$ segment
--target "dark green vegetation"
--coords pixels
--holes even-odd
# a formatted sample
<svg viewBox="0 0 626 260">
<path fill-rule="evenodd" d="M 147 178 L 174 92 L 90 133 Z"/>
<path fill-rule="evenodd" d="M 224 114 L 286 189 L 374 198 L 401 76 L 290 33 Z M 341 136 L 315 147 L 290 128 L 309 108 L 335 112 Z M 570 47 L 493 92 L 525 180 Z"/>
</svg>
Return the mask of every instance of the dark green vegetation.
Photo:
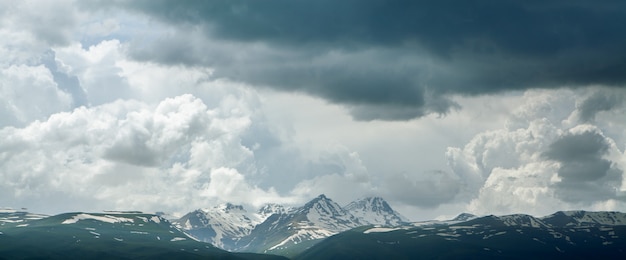
<svg viewBox="0 0 626 260">
<path fill-rule="evenodd" d="M 151 214 L 131 213 L 67 213 L 37 220 L 26 220 L 0 226 L 0 259 L 280 259 L 281 257 L 269 255 L 232 253 L 216 248 L 209 244 L 196 241 L 191 239 L 171 225 L 167 220 Z"/>
<path fill-rule="evenodd" d="M 252 238 L 260 240 L 259 245 L 284 241 L 278 233 L 290 233 L 293 245 L 284 247 L 279 246 L 270 251 L 298 259 L 495 259 L 626 259 L 626 214 L 617 212 L 599 212 L 569 211 L 538 218 L 527 215 L 488 216 L 477 218 L 471 215 L 463 214 L 453 220 L 423 222 L 391 227 L 382 227 L 371 225 L 354 228 L 327 238 L 307 239 L 319 235 L 315 226 L 299 227 L 296 235 L 290 232 L 305 221 L 300 218 L 284 218 L 289 215 L 276 214 L 268 218 L 267 226 L 259 225 Z M 160 216 L 135 212 L 69 213 L 48 217 L 20 212 L 0 212 L 0 259 L 287 259 L 279 256 L 250 253 L 232 253 L 192 239 Z"/>
<path fill-rule="evenodd" d="M 299 255 L 296 259 L 465 259 L 567 259 L 626 259 L 626 225 L 607 225 L 588 223 L 575 225 L 568 222 L 561 225 L 552 225 L 547 223 L 554 218 L 537 219 L 530 216 L 514 215 L 515 220 L 492 216 L 480 218 L 464 222 L 404 227 L 393 230 L 375 229 L 371 226 L 353 229 L 328 238 Z"/>
</svg>

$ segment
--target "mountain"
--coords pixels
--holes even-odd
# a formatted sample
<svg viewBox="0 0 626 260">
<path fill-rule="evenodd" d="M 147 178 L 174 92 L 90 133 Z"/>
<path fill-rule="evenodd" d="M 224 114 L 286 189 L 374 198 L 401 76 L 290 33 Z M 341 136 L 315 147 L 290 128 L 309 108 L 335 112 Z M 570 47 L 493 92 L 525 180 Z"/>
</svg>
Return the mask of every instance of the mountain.
<svg viewBox="0 0 626 260">
<path fill-rule="evenodd" d="M 355 227 L 363 225 L 356 217 L 352 215 L 349 211 L 345 210 L 336 203 L 322 194 L 294 212 L 295 215 L 306 216 L 306 219 L 316 226 L 323 228 L 332 232 L 340 232 Z"/>
<path fill-rule="evenodd" d="M 258 210 L 256 214 L 256 218 L 262 222 L 272 215 L 275 214 L 286 214 L 292 212 L 294 209 L 290 207 L 285 207 L 282 205 L 271 203 L 270 203 L 263 206 Z"/>
<path fill-rule="evenodd" d="M 626 214 L 617 212 L 578 212 L 560 212 L 541 218 L 520 214 L 501 216 L 489 216 L 474 218 L 467 221 L 434 221 L 432 225 L 409 225 L 390 228 L 366 226 L 356 228 L 337 234 L 318 243 L 298 255 L 295 259 L 420 259 L 428 258 L 449 259 L 467 258 L 480 259 L 568 259 L 626 259 L 626 226 L 623 222 Z"/>
<path fill-rule="evenodd" d="M 235 254 L 217 248 L 207 243 L 199 242 L 187 236 L 168 221 L 156 215 L 137 212 L 117 212 L 91 213 L 77 212 L 57 215 L 29 221 L 26 223 L 14 226 L 0 226 L 0 258 L 13 259 L 159 259 L 197 259 L 214 258 L 235 259 L 280 258 L 278 257 L 254 254 Z"/>
<path fill-rule="evenodd" d="M 475 218 L 478 217 L 474 215 L 469 213 L 461 213 L 456 217 L 451 220 L 452 221 L 467 221 Z"/>
<path fill-rule="evenodd" d="M 561 211 L 541 218 L 523 214 L 476 216 L 464 213 L 450 220 L 406 223 L 382 198 L 366 198 L 355 201 L 343 208 L 323 194 L 298 208 L 287 208 L 274 204 L 266 205 L 254 213 L 248 213 L 241 205 L 222 204 L 212 208 L 197 210 L 172 223 L 160 216 L 138 212 L 71 213 L 49 216 L 8 209 L 0 209 L 0 259 L 67 259 L 78 258 L 101 259 L 202 259 L 209 258 L 232 259 L 285 259 L 277 256 L 253 253 L 260 252 L 279 254 L 297 259 L 345 259 L 486 258 L 544 259 L 573 258 L 626 259 L 626 213 L 616 212 Z M 239 252 L 231 253 L 188 236 L 189 231 L 212 230 L 223 246 Z"/>
<path fill-rule="evenodd" d="M 203 209 L 199 209 L 189 213 L 174 222 L 175 225 L 189 235 L 201 241 L 210 243 L 222 249 L 231 250 L 235 249 L 235 242 L 242 237 L 249 235 L 252 230 L 258 221 L 245 210 L 243 206 L 228 203 L 221 204 L 212 208 Z"/>
<path fill-rule="evenodd" d="M 626 225 L 626 216 L 624 213 L 616 212 L 599 212 L 577 211 L 560 211 L 550 215 L 542 218 L 543 221 L 551 225 L 566 226 L 573 226 L 578 227 L 583 226 L 614 225 Z"/>
<path fill-rule="evenodd" d="M 360 223 L 367 225 L 397 226 L 408 223 L 410 221 L 392 209 L 384 199 L 380 197 L 367 197 L 355 201 L 348 204 L 348 205 L 343 208 L 358 219 Z"/>
<path fill-rule="evenodd" d="M 364 198 L 353 202 L 343 208 L 329 198 L 322 194 L 298 208 L 291 208 L 276 204 L 266 204 L 255 213 L 249 213 L 241 206 L 226 203 L 212 208 L 194 210 L 174 222 L 176 226 L 190 236 L 202 241 L 210 243 L 220 248 L 232 251 L 245 252 L 268 252 L 286 255 L 293 255 L 309 247 L 322 239 L 343 231 L 360 226 L 367 225 L 396 226 L 409 221 L 391 208 L 385 200 L 379 197 Z"/>
<path fill-rule="evenodd" d="M 357 218 L 341 207 L 336 203 L 322 194 L 307 203 L 303 206 L 287 213 L 279 214 L 273 214 L 262 223 L 256 226 L 252 232 L 247 236 L 238 241 L 239 251 L 272 253 L 286 255 L 293 255 L 299 252 L 322 239 L 330 236 L 339 232 L 363 225 Z"/>
<path fill-rule="evenodd" d="M 49 216 L 46 215 L 30 213 L 25 211 L 21 211 L 12 209 L 0 209 L 0 227 L 11 227 L 20 225 L 21 226 L 25 225 L 29 222 L 34 220 L 38 220 Z"/>
<path fill-rule="evenodd" d="M 410 226 L 423 227 L 425 226 L 430 227 L 438 226 L 443 225 L 449 225 L 458 223 L 472 220 L 478 218 L 475 215 L 467 213 L 461 213 L 454 218 L 449 220 L 432 220 L 413 222 L 409 223 Z"/>
<path fill-rule="evenodd" d="M 540 219 L 529 215 L 523 214 L 514 214 L 510 215 L 498 216 L 491 215 L 483 217 L 471 219 L 464 223 L 468 225 L 473 225 L 474 223 L 487 224 L 491 226 L 498 227 L 516 226 L 527 227 L 537 227 L 548 228 L 551 226 Z"/>
</svg>

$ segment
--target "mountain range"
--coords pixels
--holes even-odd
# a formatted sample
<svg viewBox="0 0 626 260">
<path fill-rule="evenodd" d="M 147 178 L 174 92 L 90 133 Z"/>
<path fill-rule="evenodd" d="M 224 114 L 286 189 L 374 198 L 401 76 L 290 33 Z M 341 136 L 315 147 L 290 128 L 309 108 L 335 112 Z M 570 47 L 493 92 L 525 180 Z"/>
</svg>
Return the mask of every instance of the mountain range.
<svg viewBox="0 0 626 260">
<path fill-rule="evenodd" d="M 156 259 L 204 259 L 208 258 L 235 259 L 344 259 L 482 258 L 541 259 L 576 258 L 626 259 L 626 213 L 616 212 L 560 211 L 542 218 L 523 214 L 478 216 L 463 213 L 449 220 L 410 222 L 395 211 L 381 198 L 362 198 L 343 207 L 321 194 L 301 207 L 289 208 L 274 204 L 267 205 L 255 212 L 248 212 L 241 206 L 228 203 L 193 211 L 178 219 L 168 220 L 159 215 L 138 212 L 66 213 L 50 216 L 0 208 L 0 259 Z"/>
<path fill-rule="evenodd" d="M 540 218 L 522 214 L 477 217 L 469 214 L 463 214 L 453 220 L 420 222 L 391 228 L 365 226 L 349 230 L 328 238 L 297 255 L 294 259 L 433 259 L 457 259 L 461 258 L 484 259 L 626 259 L 626 214 L 617 212 L 564 211 Z"/>
<path fill-rule="evenodd" d="M 22 212 L 0 211 L 0 259 L 204 259 L 208 258 L 233 259 L 284 259 L 278 256 L 244 253 L 233 253 L 217 248 L 210 244 L 201 242 L 187 236 L 168 221 L 160 216 L 138 212 L 121 212 L 87 213 L 82 212 L 66 213 L 53 216 L 44 216 Z"/>
<path fill-rule="evenodd" d="M 379 197 L 366 197 L 350 203 L 343 208 L 329 198 L 322 194 L 299 208 L 290 208 L 275 204 L 268 204 L 255 213 L 249 213 L 240 205 L 224 204 L 211 208 L 194 210 L 173 222 L 177 227 L 198 240 L 211 243 L 223 249 L 231 251 L 273 253 L 291 256 L 298 253 L 325 238 L 343 231 L 360 226 L 369 225 L 395 226 L 408 223 L 407 219 L 392 209 L 386 201 Z"/>
</svg>

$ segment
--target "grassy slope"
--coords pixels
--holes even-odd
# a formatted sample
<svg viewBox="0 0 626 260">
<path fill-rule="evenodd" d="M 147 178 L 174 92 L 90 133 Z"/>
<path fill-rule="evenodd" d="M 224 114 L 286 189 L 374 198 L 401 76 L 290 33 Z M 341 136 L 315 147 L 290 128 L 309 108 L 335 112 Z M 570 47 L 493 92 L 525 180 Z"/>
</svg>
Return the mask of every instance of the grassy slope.
<svg viewBox="0 0 626 260">
<path fill-rule="evenodd" d="M 156 223 L 151 221 L 145 222 L 140 219 L 152 218 L 154 215 L 142 214 L 105 214 L 128 218 L 134 218 L 134 222 L 109 223 L 88 219 L 79 221 L 73 224 L 60 224 L 65 220 L 71 217 L 75 213 L 67 213 L 40 220 L 30 221 L 26 227 L 12 227 L 0 228 L 0 257 L 11 259 L 37 258 L 44 259 L 208 259 L 271 259 L 277 257 L 268 255 L 246 254 L 235 254 L 224 251 L 211 245 L 186 238 L 184 234 L 174 228 L 167 222 Z"/>
<path fill-rule="evenodd" d="M 608 233 L 592 227 L 589 232 L 583 230 L 555 229 L 554 231 L 568 236 L 574 244 L 570 244 L 564 239 L 554 237 L 549 231 L 526 227 L 513 227 L 484 230 L 484 234 L 479 234 L 462 237 L 449 237 L 437 235 L 451 231 L 443 229 L 425 230 L 419 228 L 380 233 L 362 234 L 365 229 L 359 228 L 338 234 L 321 242 L 299 255 L 294 259 L 421 259 L 428 258 L 449 259 L 453 258 L 474 259 L 496 258 L 513 259 L 597 258 L 608 259 L 626 259 L 626 226 L 614 227 L 614 231 L 618 238 L 613 239 L 613 244 L 603 245 Z M 492 234 L 505 231 L 505 234 L 484 238 L 486 234 Z M 538 237 L 541 242 L 534 239 Z"/>
</svg>

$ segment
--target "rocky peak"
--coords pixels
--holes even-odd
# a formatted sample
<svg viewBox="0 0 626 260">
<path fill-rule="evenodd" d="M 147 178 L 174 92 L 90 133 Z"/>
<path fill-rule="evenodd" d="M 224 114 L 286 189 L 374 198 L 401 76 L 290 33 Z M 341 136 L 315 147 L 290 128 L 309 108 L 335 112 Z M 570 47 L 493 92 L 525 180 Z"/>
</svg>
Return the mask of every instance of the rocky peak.
<svg viewBox="0 0 626 260">
<path fill-rule="evenodd" d="M 390 226 L 395 226 L 409 221 L 408 220 L 392 209 L 390 205 L 381 197 L 366 197 L 350 203 L 344 209 L 359 219 L 362 224 L 372 224 Z"/>
</svg>

